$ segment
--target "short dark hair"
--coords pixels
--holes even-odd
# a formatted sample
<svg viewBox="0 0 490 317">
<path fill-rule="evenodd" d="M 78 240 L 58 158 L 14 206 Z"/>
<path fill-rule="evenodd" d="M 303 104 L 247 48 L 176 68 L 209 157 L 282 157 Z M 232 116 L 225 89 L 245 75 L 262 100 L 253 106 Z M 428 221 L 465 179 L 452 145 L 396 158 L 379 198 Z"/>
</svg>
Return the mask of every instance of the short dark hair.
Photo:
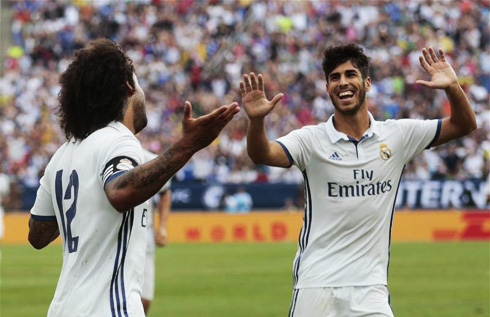
<svg viewBox="0 0 490 317">
<path fill-rule="evenodd" d="M 365 79 L 369 76 L 370 58 L 364 54 L 363 48 L 356 44 L 351 42 L 345 45 L 337 46 L 330 46 L 325 50 L 323 59 L 322 64 L 323 71 L 324 71 L 327 83 L 328 83 L 328 75 L 337 67 L 345 62 L 349 61 L 360 70 L 363 79 Z"/>
<path fill-rule="evenodd" d="M 60 77 L 59 81 L 61 88 L 59 95 L 59 105 L 57 113 L 61 127 L 64 131 L 67 139 L 73 138 L 82 140 L 95 131 L 106 126 L 113 121 L 122 121 L 129 96 L 126 81 L 135 90 L 135 83 L 133 78 L 134 68 L 131 60 L 114 41 L 107 39 L 97 39 L 89 43 L 86 47 L 75 52 L 75 57 L 64 73 Z"/>
</svg>

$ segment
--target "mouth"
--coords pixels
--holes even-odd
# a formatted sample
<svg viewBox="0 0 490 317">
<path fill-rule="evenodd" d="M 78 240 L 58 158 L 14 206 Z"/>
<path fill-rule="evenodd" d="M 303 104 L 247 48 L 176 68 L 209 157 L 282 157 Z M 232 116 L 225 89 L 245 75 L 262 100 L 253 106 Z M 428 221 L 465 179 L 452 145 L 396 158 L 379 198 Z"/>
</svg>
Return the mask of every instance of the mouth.
<svg viewBox="0 0 490 317">
<path fill-rule="evenodd" d="M 337 95 L 338 99 L 340 99 L 341 103 L 348 103 L 352 101 L 354 97 L 354 92 L 350 90 L 343 90 L 345 91 L 340 91 Z"/>
</svg>

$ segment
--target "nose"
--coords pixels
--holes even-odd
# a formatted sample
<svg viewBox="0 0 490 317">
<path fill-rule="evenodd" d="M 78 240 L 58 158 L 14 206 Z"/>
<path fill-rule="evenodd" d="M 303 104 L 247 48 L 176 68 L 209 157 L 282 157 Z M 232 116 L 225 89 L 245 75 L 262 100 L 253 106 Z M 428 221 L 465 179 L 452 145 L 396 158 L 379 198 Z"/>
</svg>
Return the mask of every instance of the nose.
<svg viewBox="0 0 490 317">
<path fill-rule="evenodd" d="M 339 85 L 342 86 L 348 85 L 348 82 L 346 77 L 343 73 L 340 77 L 339 81 Z"/>
</svg>

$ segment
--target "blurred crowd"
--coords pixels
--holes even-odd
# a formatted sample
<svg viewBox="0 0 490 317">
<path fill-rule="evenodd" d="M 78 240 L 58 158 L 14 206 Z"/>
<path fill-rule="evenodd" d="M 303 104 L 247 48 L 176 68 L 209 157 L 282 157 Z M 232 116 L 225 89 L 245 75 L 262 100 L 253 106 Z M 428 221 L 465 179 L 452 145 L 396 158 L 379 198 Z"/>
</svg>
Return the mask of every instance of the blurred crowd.
<svg viewBox="0 0 490 317">
<path fill-rule="evenodd" d="M 379 120 L 394 118 L 440 118 L 449 115 L 449 104 L 443 91 L 436 91 L 413 84 L 415 80 L 427 77 L 417 60 L 423 47 L 443 48 L 453 66 L 477 116 L 478 129 L 468 137 L 423 153 L 406 167 L 404 179 L 486 179 L 489 172 L 490 136 L 490 49 L 489 2 L 485 0 L 419 0 L 415 1 L 355 0 L 304 1 L 158 0 L 134 1 L 86 0 L 58 1 L 39 0 L 25 1 L 12 1 L 11 45 L 8 49 L 1 80 L 0 111 L 2 169 L 13 179 L 28 186 L 37 186 L 39 178 L 52 154 L 64 140 L 56 115 L 59 74 L 65 70 L 75 49 L 83 47 L 90 39 L 102 37 L 111 38 L 120 44 L 134 62 L 140 83 L 146 94 L 148 125 L 138 136 L 145 148 L 157 153 L 167 148 L 180 135 L 183 104 L 186 99 L 192 102 L 195 116 L 209 112 L 221 105 L 240 100 L 238 85 L 242 74 L 253 71 L 264 74 L 268 98 L 280 92 L 286 93 L 284 99 L 266 119 L 269 138 L 274 139 L 302 126 L 326 121 L 333 112 L 333 106 L 326 93 L 324 76 L 321 66 L 324 47 L 353 41 L 361 44 L 372 59 L 372 86 L 368 96 L 370 112 Z M 212 146 L 199 152 L 176 176 L 175 181 L 192 181 L 230 183 L 270 182 L 301 183 L 303 178 L 298 169 L 281 169 L 254 165 L 246 153 L 246 114 L 242 111 Z"/>
</svg>

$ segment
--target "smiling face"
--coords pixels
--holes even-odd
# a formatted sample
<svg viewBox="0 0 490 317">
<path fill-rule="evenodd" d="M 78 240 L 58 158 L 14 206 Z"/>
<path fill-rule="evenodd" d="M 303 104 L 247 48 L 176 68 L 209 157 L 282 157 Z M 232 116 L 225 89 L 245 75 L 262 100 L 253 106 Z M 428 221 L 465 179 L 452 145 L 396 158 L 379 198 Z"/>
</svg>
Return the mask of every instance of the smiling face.
<svg viewBox="0 0 490 317">
<path fill-rule="evenodd" d="M 364 81 L 360 70 L 349 61 L 348 61 L 336 67 L 328 76 L 327 91 L 337 112 L 344 115 L 354 115 L 363 107 L 367 108 L 366 93 L 370 88 L 370 79 L 368 76 Z"/>
</svg>

